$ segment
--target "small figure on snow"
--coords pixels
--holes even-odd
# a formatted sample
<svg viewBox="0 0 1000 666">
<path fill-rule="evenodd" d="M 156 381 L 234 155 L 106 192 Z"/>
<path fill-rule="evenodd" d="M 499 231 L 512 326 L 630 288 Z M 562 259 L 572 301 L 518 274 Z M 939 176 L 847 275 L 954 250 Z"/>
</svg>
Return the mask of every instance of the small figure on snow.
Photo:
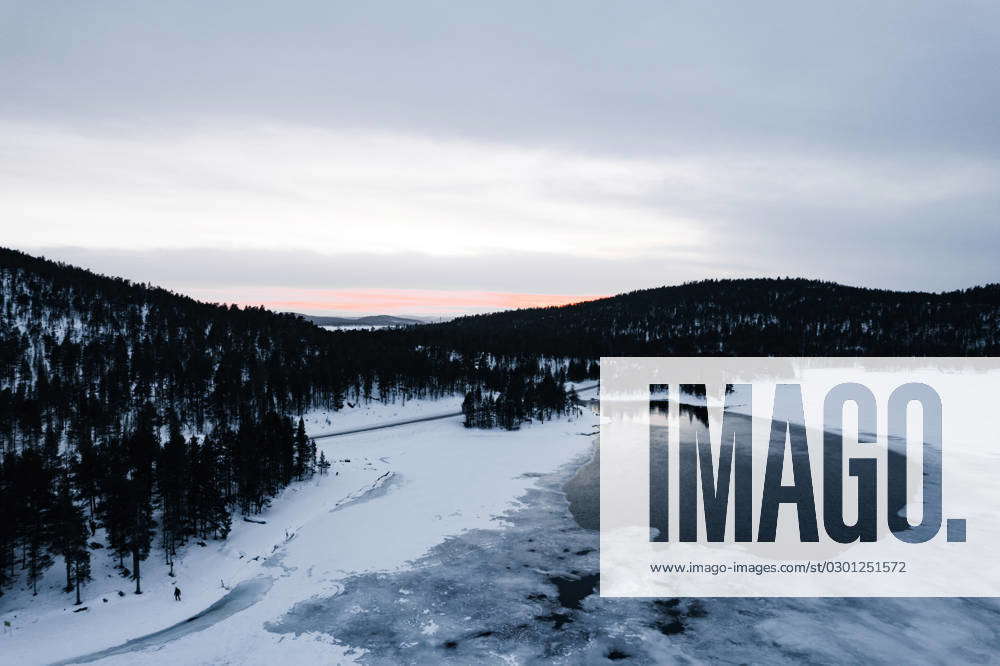
<svg viewBox="0 0 1000 666">
<path fill-rule="evenodd" d="M 175 601 L 181 601 L 181 591 L 179 587 L 175 586 L 174 591 L 174 597 Z"/>
</svg>

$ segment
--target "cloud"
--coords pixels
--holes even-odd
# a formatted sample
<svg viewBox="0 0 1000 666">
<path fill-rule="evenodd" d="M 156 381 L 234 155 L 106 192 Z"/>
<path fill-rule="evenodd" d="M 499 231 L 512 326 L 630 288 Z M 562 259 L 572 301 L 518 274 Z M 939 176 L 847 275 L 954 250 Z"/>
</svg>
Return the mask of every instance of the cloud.
<svg viewBox="0 0 1000 666">
<path fill-rule="evenodd" d="M 659 159 L 613 158 L 456 139 L 449 141 L 382 133 L 360 134 L 299 127 L 274 126 L 127 137 L 71 132 L 42 125 L 0 126 L 0 185 L 8 195 L 0 201 L 6 243 L 21 247 L 90 249 L 104 271 L 128 274 L 119 264 L 128 256 L 139 257 L 137 269 L 171 273 L 171 285 L 198 275 L 204 286 L 245 283 L 248 271 L 259 284 L 322 287 L 455 288 L 544 293 L 600 293 L 709 276 L 797 274 L 885 286 L 938 289 L 994 280 L 991 249 L 1000 235 L 993 221 L 1000 208 L 1000 161 L 967 157 L 903 158 L 826 155 L 710 153 L 676 154 Z M 950 273 L 928 273 L 926 266 L 940 258 L 956 264 Z"/>
<path fill-rule="evenodd" d="M 352 3 L 304 0 L 292 4 L 220 2 L 115 2 L 96 13 L 84 4 L 33 2 L 6 9 L 0 32 L 0 78 L 5 82 L 0 111 L 7 118 L 42 118 L 88 125 L 174 127 L 216 120 L 241 124 L 245 119 L 489 141 L 622 155 L 660 155 L 678 150 L 832 150 L 996 154 L 1000 133 L 993 111 L 1000 100 L 1000 83 L 991 71 L 1000 56 L 1000 6 L 991 0 L 963 0 L 957 4 L 907 0 L 804 3 L 793 0 L 727 5 L 649 0 L 618 7 L 594 0 L 486 3 Z"/>
<path fill-rule="evenodd" d="M 636 249 L 647 241 L 622 234 L 611 240 L 610 228 L 657 234 L 677 247 L 697 242 L 700 226 L 667 211 L 644 208 L 634 196 L 654 190 L 665 177 L 676 178 L 674 166 L 457 140 L 437 141 L 418 136 L 346 133 L 298 127 L 257 126 L 252 128 L 123 138 L 81 134 L 32 126 L 0 128 L 5 156 L 0 182 L 12 196 L 0 203 L 0 215 L 28 223 L 11 231 L 9 242 L 139 248 L 176 247 L 196 237 L 204 244 L 248 247 L 315 248 L 335 252 L 415 250 L 434 254 L 456 254 L 490 250 L 542 250 L 553 248 L 597 254 Z"/>
<path fill-rule="evenodd" d="M 213 300 L 241 302 L 291 300 L 296 292 L 306 297 L 310 290 L 363 290 L 370 292 L 404 289 L 440 292 L 462 291 L 510 293 L 580 298 L 681 281 L 697 266 L 666 255 L 618 258 L 585 257 L 553 253 L 503 253 L 445 256 L 416 253 L 360 253 L 326 254 L 305 250 L 189 248 L 141 250 L 125 250 L 54 246 L 23 247 L 26 251 L 136 281 L 149 282 Z"/>
<path fill-rule="evenodd" d="M 47 246 L 23 247 L 27 251 L 110 274 L 159 285 L 206 301 L 264 305 L 273 309 L 321 313 L 343 312 L 347 313 L 450 314 L 572 302 L 644 288 L 675 284 L 711 275 L 718 278 L 800 276 L 901 289 L 945 290 L 988 281 L 996 267 L 989 249 L 972 247 L 973 239 L 954 236 L 942 241 L 930 233 L 906 246 L 894 244 L 892 238 L 875 235 L 861 241 L 868 251 L 858 253 L 859 238 L 842 236 L 820 245 L 798 238 L 799 260 L 791 261 L 776 250 L 760 250 L 752 257 L 741 257 L 738 246 L 725 245 L 734 258 L 722 263 L 717 256 L 702 257 L 653 248 L 640 255 L 620 257 L 581 256 L 562 253 L 516 252 L 442 256 L 410 252 L 326 254 L 307 250 L 188 248 L 137 250 Z M 923 247 L 934 246 L 939 255 L 963 253 L 972 259 L 961 265 L 937 262 Z M 984 276 L 980 281 L 966 281 L 969 272 Z"/>
<path fill-rule="evenodd" d="M 992 73 L 1000 54 L 1000 4 L 983 0 L 964 0 L 957 6 L 898 0 L 874 5 L 856 0 L 827 5 L 780 0 L 762 5 L 639 2 L 620 7 L 599 2 L 362 4 L 305 1 L 288 6 L 221 2 L 129 3 L 99 12 L 71 4 L 28 3 L 1 8 L 0 35 L 0 220 L 5 244 L 79 257 L 97 268 L 194 289 L 296 286 L 303 289 L 460 289 L 515 294 L 595 294 L 707 277 L 789 274 L 895 288 L 949 289 L 996 279 L 995 248 L 1000 246 L 1000 122 L 1000 79 Z"/>
</svg>

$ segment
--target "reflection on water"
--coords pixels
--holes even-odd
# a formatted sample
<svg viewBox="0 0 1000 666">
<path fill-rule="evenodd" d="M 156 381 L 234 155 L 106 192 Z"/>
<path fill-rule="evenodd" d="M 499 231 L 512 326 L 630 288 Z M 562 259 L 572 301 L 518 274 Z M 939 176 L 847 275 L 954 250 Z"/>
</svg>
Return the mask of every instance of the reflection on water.
<svg viewBox="0 0 1000 666">
<path fill-rule="evenodd" d="M 665 541 L 668 527 L 668 506 L 665 500 L 668 496 L 667 467 L 669 449 L 667 419 L 669 412 L 669 402 L 655 396 L 650 402 L 650 522 L 652 539 Z M 598 442 L 591 457 L 564 486 L 571 513 L 578 525 L 586 529 L 598 531 L 600 526 L 600 459 Z M 695 446 L 697 441 L 708 441 L 709 434 L 707 406 L 682 403 L 678 406 L 683 425 L 680 429 L 680 447 Z M 896 479 L 892 487 L 902 486 L 900 497 L 913 497 L 919 486 L 920 473 L 920 455 L 915 455 L 904 463 L 909 467 L 909 477 L 915 480 L 907 487 L 906 478 Z M 753 418 L 744 414 L 727 413 L 727 423 L 738 438 L 752 436 Z M 888 455 L 889 460 L 904 460 L 905 441 L 896 436 L 890 436 Z M 829 455 L 822 466 L 824 477 L 844 473 Z M 888 510 L 895 515 L 905 515 L 906 503 L 896 502 Z M 929 516 L 932 525 L 940 521 L 940 507 L 930 507 L 932 512 Z M 817 510 L 822 506 L 822 487 L 815 487 Z M 742 452 L 737 449 L 737 461 L 751 456 L 750 451 Z M 792 450 L 792 458 L 808 455 L 805 452 Z M 718 459 L 713 456 L 713 468 L 718 475 Z M 880 524 L 885 525 L 884 512 L 879 508 Z M 753 469 L 754 475 L 763 475 L 763 469 Z M 705 523 L 704 518 L 699 518 L 699 531 Z M 879 483 L 883 483 L 885 475 L 880 472 Z M 845 489 L 846 502 L 851 497 Z M 769 423 L 757 426 L 771 428 Z M 697 395 L 686 391 L 684 395 Z"/>
<path fill-rule="evenodd" d="M 599 530 L 600 503 L 599 486 L 600 481 L 599 450 L 596 444 L 591 459 L 578 469 L 576 473 L 564 484 L 563 489 L 569 502 L 569 509 L 576 523 L 582 528 L 595 531 Z"/>
</svg>

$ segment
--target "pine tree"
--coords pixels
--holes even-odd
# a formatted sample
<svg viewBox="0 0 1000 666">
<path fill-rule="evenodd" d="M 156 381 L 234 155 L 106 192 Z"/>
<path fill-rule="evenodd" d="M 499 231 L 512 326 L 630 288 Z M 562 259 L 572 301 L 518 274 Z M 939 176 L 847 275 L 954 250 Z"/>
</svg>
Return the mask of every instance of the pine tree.
<svg viewBox="0 0 1000 666">
<path fill-rule="evenodd" d="M 127 495 L 128 501 L 125 525 L 126 529 L 123 547 L 131 554 L 133 567 L 132 575 L 136 583 L 135 594 L 142 594 L 140 566 L 142 561 L 148 555 L 154 533 L 155 523 L 152 517 L 152 506 L 141 478 L 129 480 Z"/>
<path fill-rule="evenodd" d="M 126 537 L 128 518 L 128 504 L 130 500 L 129 485 L 129 467 L 121 436 L 107 437 L 102 446 L 106 468 L 106 472 L 103 476 L 99 494 L 98 512 L 107 535 L 109 546 L 119 558 L 119 566 L 124 568 L 124 557 L 127 553 Z"/>
<path fill-rule="evenodd" d="M 17 477 L 20 487 L 16 492 L 23 493 L 24 499 L 22 521 L 25 532 L 25 550 L 24 565 L 27 570 L 27 579 L 32 588 L 33 595 L 37 595 L 37 583 L 46 570 L 54 562 L 48 550 L 52 535 L 51 529 L 55 500 L 52 490 L 52 476 L 38 452 L 33 449 L 27 449 L 22 455 Z"/>
<path fill-rule="evenodd" d="M 231 517 L 228 507 L 228 483 L 224 477 L 227 472 L 220 438 L 226 438 L 225 432 L 204 439 L 200 447 L 196 438 L 192 438 L 189 448 L 191 464 L 190 482 L 188 489 L 188 523 L 192 532 L 202 538 L 207 538 L 213 534 L 219 538 L 226 538 L 231 528 Z"/>
<path fill-rule="evenodd" d="M 169 575 L 173 576 L 173 567 L 177 546 L 185 540 L 186 534 L 188 487 L 190 478 L 189 459 L 186 442 L 181 432 L 179 420 L 174 415 L 170 422 L 168 439 L 161 452 L 156 469 L 161 512 L 161 543 L 166 561 L 170 567 Z"/>
<path fill-rule="evenodd" d="M 295 478 L 301 480 L 311 475 L 311 469 L 312 465 L 310 460 L 312 453 L 309 439 L 306 434 L 303 418 L 299 417 L 294 439 L 295 453 Z"/>
<path fill-rule="evenodd" d="M 82 583 L 90 578 L 90 554 L 87 541 L 88 532 L 83 511 L 77 505 L 73 496 L 68 469 L 64 468 L 60 476 L 59 487 L 53 519 L 53 529 L 52 548 L 55 553 L 63 557 L 66 569 L 66 592 L 76 589 L 76 605 L 80 604 L 80 590 Z"/>
<path fill-rule="evenodd" d="M 466 391 L 466 393 L 462 403 L 461 410 L 464 418 L 463 423 L 464 427 L 469 428 L 473 427 L 475 424 L 476 410 L 477 408 L 474 394 L 472 390 Z"/>
<path fill-rule="evenodd" d="M 75 605 L 80 605 L 81 601 L 80 590 L 83 583 L 91 579 L 91 557 L 84 541 L 83 547 L 76 550 L 73 554 L 73 579 L 75 587 L 76 595 Z"/>
<path fill-rule="evenodd" d="M 91 520 L 96 518 L 96 509 L 98 490 L 100 479 L 100 453 L 94 445 L 89 426 L 79 421 L 71 430 L 70 437 L 71 444 L 75 444 L 76 452 L 74 459 L 74 474 L 77 487 L 88 507 Z"/>
<path fill-rule="evenodd" d="M 83 512 L 76 504 L 73 495 L 69 471 L 64 467 L 59 475 L 58 490 L 52 518 L 52 534 L 51 545 L 53 552 L 64 559 L 66 575 L 66 591 L 72 591 L 74 584 L 74 565 L 83 552 L 89 561 L 89 554 L 87 541 L 88 533 Z"/>
<path fill-rule="evenodd" d="M 109 543 L 118 556 L 120 567 L 126 555 L 130 557 L 132 562 L 131 576 L 136 582 L 135 594 L 141 594 L 141 562 L 148 554 L 154 533 L 151 481 L 153 476 L 152 457 L 156 455 L 158 444 L 151 420 L 148 416 L 139 420 L 139 427 L 123 441 L 119 437 L 108 441 L 109 470 L 107 483 L 103 492 L 102 517 L 108 533 Z"/>
<path fill-rule="evenodd" d="M 18 519 L 20 512 L 20 498 L 14 494 L 12 487 L 12 462 L 15 455 L 0 455 L 0 596 L 13 577 L 13 572 L 15 543 L 20 532 Z"/>
<path fill-rule="evenodd" d="M 129 470 L 127 482 L 124 489 L 126 498 L 126 512 L 124 518 L 123 548 L 131 554 L 133 567 L 132 574 L 136 584 L 135 594 L 141 594 L 141 561 L 148 555 L 154 534 L 155 523 L 153 515 L 154 461 L 159 456 L 159 442 L 155 427 L 155 411 L 150 404 L 145 404 L 138 418 L 135 431 L 127 439 L 127 446 Z"/>
</svg>

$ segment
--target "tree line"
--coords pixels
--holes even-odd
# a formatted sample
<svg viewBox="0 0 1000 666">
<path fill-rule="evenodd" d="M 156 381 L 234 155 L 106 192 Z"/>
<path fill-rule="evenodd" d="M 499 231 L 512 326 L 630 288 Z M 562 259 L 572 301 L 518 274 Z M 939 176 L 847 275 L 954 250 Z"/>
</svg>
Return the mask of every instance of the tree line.
<svg viewBox="0 0 1000 666">
<path fill-rule="evenodd" d="M 61 446 L 57 434 L 49 428 L 40 446 L 28 446 L 2 456 L 0 469 L 0 592 L 23 572 L 27 583 L 37 594 L 37 582 L 58 557 L 66 566 L 66 591 L 76 590 L 78 604 L 80 588 L 90 577 L 90 552 L 105 545 L 95 540 L 99 528 L 103 529 L 107 547 L 116 555 L 121 574 L 134 580 L 136 594 L 141 593 L 141 562 L 157 547 L 172 574 L 174 556 L 190 540 L 224 539 L 231 530 L 232 513 L 259 514 L 287 484 L 311 478 L 318 471 L 324 474 L 330 465 L 307 434 L 301 417 L 295 427 L 291 418 L 271 412 L 262 419 L 243 421 L 236 429 L 222 428 L 202 437 L 184 435 L 178 417 L 162 423 L 152 405 L 146 405 L 127 432 L 95 438 L 91 427 L 75 423 L 69 436 L 70 446 Z"/>
<path fill-rule="evenodd" d="M 708 280 L 676 286 L 648 289 L 568 306 L 525 309 L 462 317 L 443 323 L 379 332 L 382 336 L 405 336 L 411 344 L 444 349 L 459 355 L 489 353 L 499 357 L 561 357 L 575 360 L 574 373 L 594 376 L 600 356 L 985 356 L 1000 354 L 1000 285 L 996 284 L 941 293 L 909 292 L 850 287 L 828 282 L 800 279 L 745 279 L 741 280 Z"/>
<path fill-rule="evenodd" d="M 567 391 L 563 382 L 559 382 L 550 374 L 545 374 L 539 382 L 530 377 L 514 379 L 505 389 L 495 393 L 485 392 L 478 386 L 466 392 L 462 405 L 463 423 L 466 428 L 502 428 L 508 430 L 517 429 L 520 424 L 530 421 L 544 422 L 571 410 L 577 403 L 576 391 L 572 387 Z"/>
<path fill-rule="evenodd" d="M 258 513 L 288 483 L 329 467 L 291 418 L 316 407 L 332 410 L 367 401 L 393 402 L 460 394 L 467 427 L 514 429 L 526 421 L 546 420 L 565 412 L 576 399 L 564 384 L 598 378 L 600 356 L 647 355 L 995 355 L 1000 352 L 1000 285 L 936 294 L 862 289 L 809 280 L 723 280 L 646 290 L 571 306 L 529 309 L 457 318 L 450 322 L 374 331 L 326 331 L 295 315 L 204 303 L 161 289 L 0 248 L 0 593 L 22 577 L 33 587 L 43 572 L 61 558 L 70 588 L 86 580 L 96 532 L 101 529 L 121 568 L 140 583 L 142 562 L 155 548 L 169 565 L 186 542 L 227 536 L 234 513 Z"/>
<path fill-rule="evenodd" d="M 511 375 L 548 386 L 565 381 L 566 369 L 539 358 L 453 353 L 442 347 L 421 347 L 405 337 L 326 331 L 297 316 L 253 308 L 207 304 L 161 289 L 0 248 L 0 594 L 21 579 L 36 592 L 39 578 L 58 559 L 66 566 L 67 588 L 78 588 L 89 576 L 89 554 L 104 544 L 116 554 L 120 571 L 134 579 L 140 592 L 142 563 L 155 549 L 168 565 L 190 539 L 226 538 L 233 513 L 257 514 L 289 483 L 329 469 L 329 464 L 289 417 L 317 408 L 337 411 L 346 404 L 373 401 L 394 402 L 462 393 L 474 386 L 490 395 L 511 384 Z"/>
</svg>

